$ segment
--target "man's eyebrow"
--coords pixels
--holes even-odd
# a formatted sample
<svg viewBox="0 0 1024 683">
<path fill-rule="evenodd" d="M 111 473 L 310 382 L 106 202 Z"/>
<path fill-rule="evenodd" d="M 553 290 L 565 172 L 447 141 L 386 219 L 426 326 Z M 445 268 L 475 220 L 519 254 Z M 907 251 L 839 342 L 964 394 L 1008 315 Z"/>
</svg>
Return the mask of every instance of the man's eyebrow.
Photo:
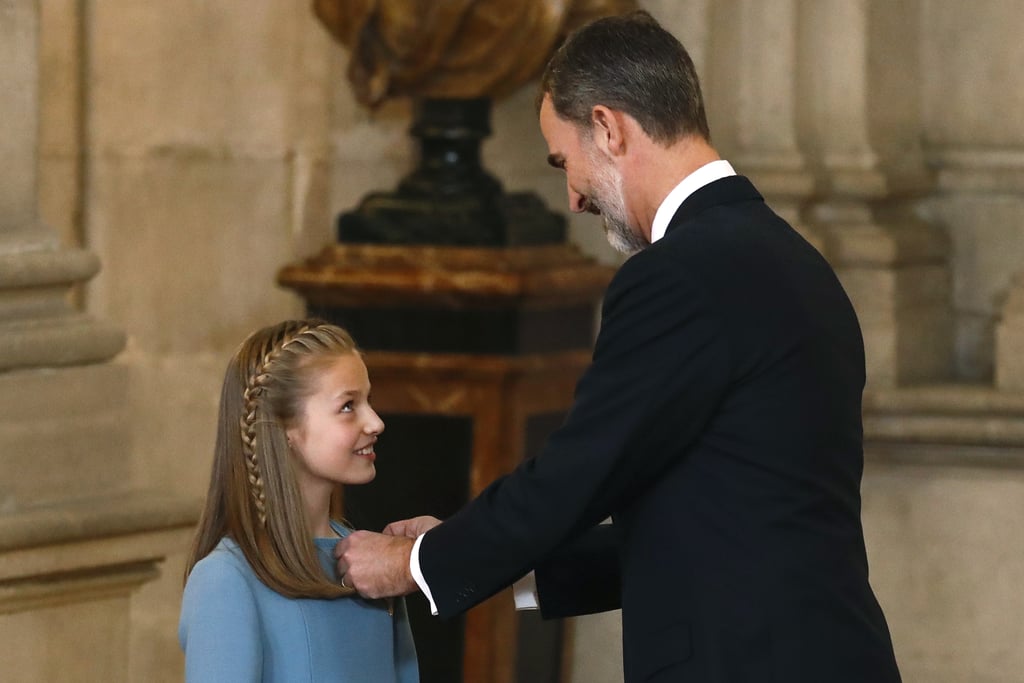
<svg viewBox="0 0 1024 683">
<path fill-rule="evenodd" d="M 558 169 L 564 169 L 565 163 L 564 157 L 560 155 L 554 154 L 549 154 L 547 158 L 547 163 L 551 166 Z"/>
</svg>

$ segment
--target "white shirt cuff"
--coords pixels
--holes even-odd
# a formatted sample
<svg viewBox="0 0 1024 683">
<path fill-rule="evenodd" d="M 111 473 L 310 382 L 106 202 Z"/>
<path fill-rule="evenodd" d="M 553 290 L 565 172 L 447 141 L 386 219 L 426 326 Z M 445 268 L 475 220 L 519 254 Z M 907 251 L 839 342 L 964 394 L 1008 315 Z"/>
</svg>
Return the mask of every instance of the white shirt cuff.
<svg viewBox="0 0 1024 683">
<path fill-rule="evenodd" d="M 532 571 L 513 584 L 513 589 L 515 604 L 517 610 L 532 610 L 539 609 L 539 600 L 537 592 L 535 575 Z"/>
<path fill-rule="evenodd" d="M 433 599 L 429 588 L 422 574 L 419 561 L 419 550 L 424 534 L 420 534 L 417 538 L 412 549 L 410 556 L 410 571 L 413 578 L 422 592 L 426 597 L 430 605 L 431 613 L 436 616 L 438 611 Z"/>
</svg>

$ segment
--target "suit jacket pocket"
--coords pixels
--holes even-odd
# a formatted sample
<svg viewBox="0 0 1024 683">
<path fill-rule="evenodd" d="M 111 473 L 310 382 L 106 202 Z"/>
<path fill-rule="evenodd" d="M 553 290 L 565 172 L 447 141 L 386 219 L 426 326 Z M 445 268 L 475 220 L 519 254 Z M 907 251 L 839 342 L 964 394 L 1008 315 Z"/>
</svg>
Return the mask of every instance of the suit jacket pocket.
<svg viewBox="0 0 1024 683">
<path fill-rule="evenodd" d="M 674 665 L 687 661 L 692 653 L 690 628 L 687 622 L 679 620 L 643 631 L 639 637 L 633 644 L 630 670 L 626 674 L 626 681 L 649 681 Z"/>
</svg>

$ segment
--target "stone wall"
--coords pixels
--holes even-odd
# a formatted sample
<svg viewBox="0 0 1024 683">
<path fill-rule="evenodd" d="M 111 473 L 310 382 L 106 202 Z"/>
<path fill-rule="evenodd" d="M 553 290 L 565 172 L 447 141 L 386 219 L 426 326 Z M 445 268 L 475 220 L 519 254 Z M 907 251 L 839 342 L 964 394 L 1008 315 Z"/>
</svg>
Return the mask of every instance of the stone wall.
<svg viewBox="0 0 1024 683">
<path fill-rule="evenodd" d="M 870 363 L 864 517 L 875 586 L 889 618 L 906 681 L 1008 681 L 1021 670 L 1018 586 L 1024 581 L 1020 546 L 1011 528 L 1020 503 L 1024 362 L 1024 119 L 1010 114 L 1021 109 L 1023 47 L 1016 34 L 1024 0 L 982 0 L 976 3 L 815 0 L 647 0 L 642 3 L 687 44 L 704 79 L 717 146 L 836 264 L 864 323 Z M 0 0 L 0 18 L 39 7 L 38 60 L 0 60 L 4 83 L 38 79 L 37 190 L 16 187 L 25 177 L 0 168 L 0 197 L 39 193 L 38 211 L 21 203 L 6 206 L 3 227 L 39 219 L 49 244 L 93 254 L 101 270 L 93 278 L 88 267 L 65 284 L 69 320 L 80 314 L 127 340 L 125 349 L 100 365 L 118 413 L 116 436 L 106 439 L 129 487 L 186 500 L 193 518 L 207 481 L 220 379 L 227 356 L 252 328 L 301 312 L 301 302 L 273 284 L 278 267 L 314 252 L 332 238 L 332 217 L 372 190 L 390 189 L 412 165 L 408 104 L 394 101 L 371 113 L 353 103 L 344 77 L 347 55 L 320 28 L 306 3 L 272 0 L 249 3 L 142 3 L 131 0 Z M 132 653 L 106 680 L 179 681 L 182 667 L 175 634 L 187 526 L 175 504 L 146 508 L 128 507 L 147 532 L 125 545 L 103 547 L 111 563 L 133 546 L 160 572 L 123 575 L 126 589 L 103 609 L 130 610 L 130 623 L 115 639 Z M 565 209 L 564 178 L 547 168 L 529 87 L 496 104 L 484 163 L 511 191 L 534 190 L 553 208 Z M 573 681 L 620 681 L 617 614 L 577 620 Z M 571 216 L 570 235 L 586 252 L 606 263 L 617 262 L 593 217 Z M 0 300 L 10 312 L 24 300 L 5 289 L 0 272 Z M 89 533 L 109 533 L 115 516 L 98 515 Z M 88 424 L 110 419 L 106 408 L 87 417 Z M 23 662 L 40 661 L 46 654 L 24 649 Z M 34 518 L 35 528 L 53 528 L 53 519 Z M 0 430 L 0 443 L 10 447 L 13 432 Z M 13 88 L 5 87 L 0 97 L 11 108 Z M 16 628 L 0 617 L 0 635 Z M 18 463 L 36 462 L 20 449 Z M 0 381 L 22 382 L 7 371 Z"/>
</svg>

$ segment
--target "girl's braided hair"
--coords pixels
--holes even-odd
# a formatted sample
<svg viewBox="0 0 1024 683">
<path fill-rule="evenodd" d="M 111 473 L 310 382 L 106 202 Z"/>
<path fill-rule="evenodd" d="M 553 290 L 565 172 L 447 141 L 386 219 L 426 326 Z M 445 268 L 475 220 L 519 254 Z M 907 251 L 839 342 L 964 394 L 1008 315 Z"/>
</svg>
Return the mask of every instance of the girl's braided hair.
<svg viewBox="0 0 1024 683">
<path fill-rule="evenodd" d="M 221 394 L 217 441 L 209 491 L 185 575 L 227 535 L 235 541 L 263 583 L 287 597 L 339 597 L 353 592 L 333 582 L 322 571 L 307 527 L 305 510 L 293 471 L 286 430 L 301 419 L 306 399 L 314 392 L 317 372 L 341 356 L 360 353 L 352 337 L 341 328 L 316 319 L 290 320 L 256 331 L 239 346 L 228 365 Z"/>
</svg>

